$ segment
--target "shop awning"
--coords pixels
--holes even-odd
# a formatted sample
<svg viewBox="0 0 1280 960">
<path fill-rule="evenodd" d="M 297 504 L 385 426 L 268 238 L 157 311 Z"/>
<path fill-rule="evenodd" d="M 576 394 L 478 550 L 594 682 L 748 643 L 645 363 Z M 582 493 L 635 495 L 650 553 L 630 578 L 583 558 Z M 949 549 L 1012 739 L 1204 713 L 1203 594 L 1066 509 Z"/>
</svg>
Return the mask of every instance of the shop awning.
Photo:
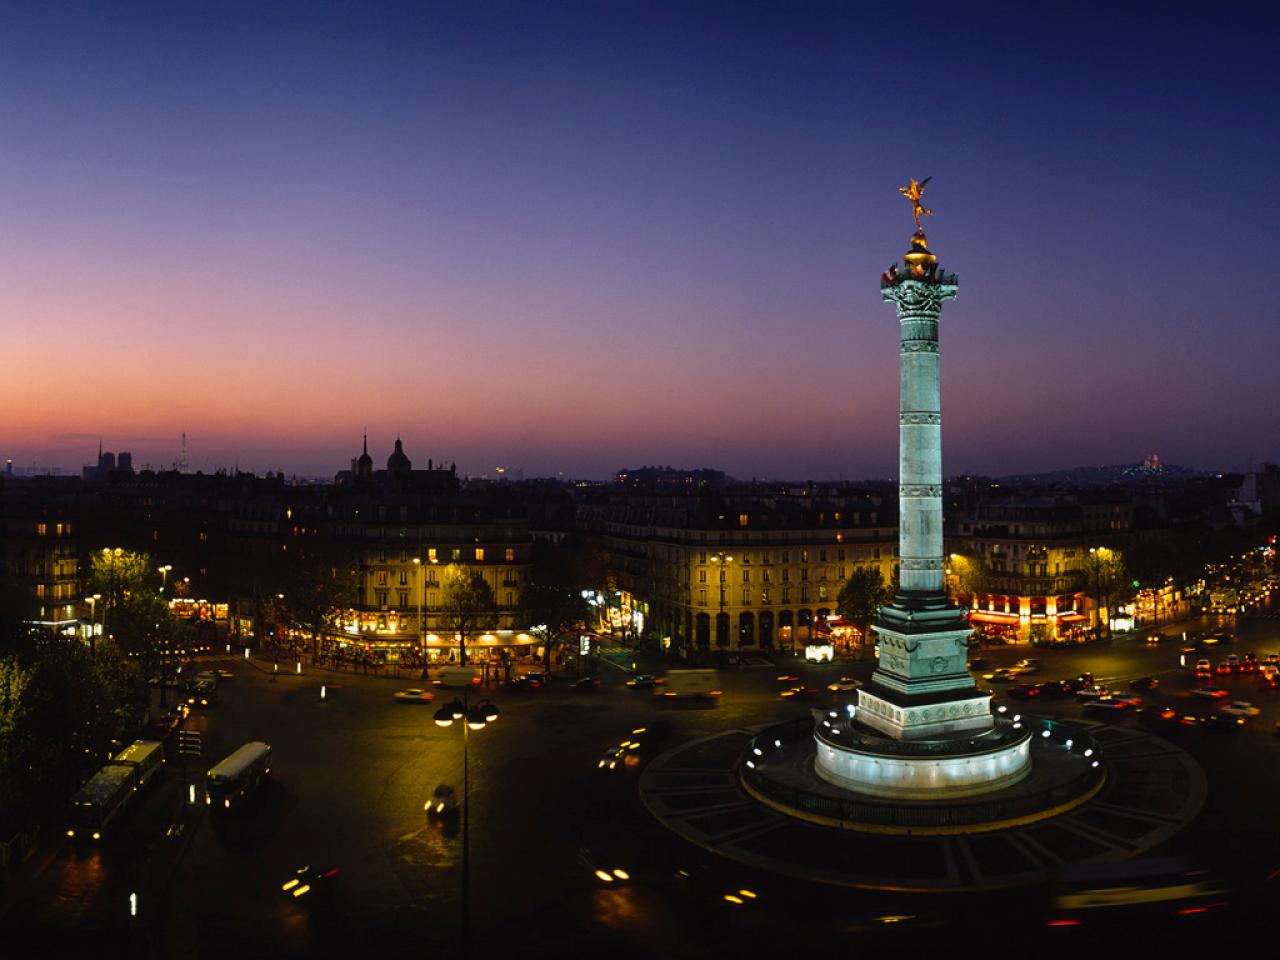
<svg viewBox="0 0 1280 960">
<path fill-rule="evenodd" d="M 1019 622 L 1019 615 L 1010 613 L 992 611 L 974 610 L 969 614 L 972 621 L 1002 624 L 1015 624 Z"/>
<path fill-rule="evenodd" d="M 1059 621 L 1068 623 L 1083 622 L 1087 620 L 1087 616 L 1073 611 L 1057 615 Z"/>
</svg>

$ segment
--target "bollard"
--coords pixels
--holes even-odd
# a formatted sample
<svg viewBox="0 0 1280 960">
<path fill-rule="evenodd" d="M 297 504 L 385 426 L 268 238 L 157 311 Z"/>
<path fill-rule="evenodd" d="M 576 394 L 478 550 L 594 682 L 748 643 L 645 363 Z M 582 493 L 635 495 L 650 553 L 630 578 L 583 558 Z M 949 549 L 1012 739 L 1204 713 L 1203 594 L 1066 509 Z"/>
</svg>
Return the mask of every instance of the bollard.
<svg viewBox="0 0 1280 960">
<path fill-rule="evenodd" d="M 131 892 L 129 896 L 130 916 L 135 918 L 137 915 L 138 901 L 137 892 Z"/>
<path fill-rule="evenodd" d="M 322 683 L 320 690 L 320 698 L 322 701 L 326 699 L 326 686 Z"/>
<path fill-rule="evenodd" d="M 250 652 L 248 647 L 244 647 L 244 659 L 247 660 L 249 659 Z"/>
<path fill-rule="evenodd" d="M 188 786 L 188 803 L 192 805 L 196 804 L 196 789 L 194 784 Z"/>
<path fill-rule="evenodd" d="M 278 672 L 278 663 L 273 663 L 273 673 Z"/>
<path fill-rule="evenodd" d="M 302 669 L 302 665 L 299 660 L 296 664 L 296 673 L 300 675 Z"/>
</svg>

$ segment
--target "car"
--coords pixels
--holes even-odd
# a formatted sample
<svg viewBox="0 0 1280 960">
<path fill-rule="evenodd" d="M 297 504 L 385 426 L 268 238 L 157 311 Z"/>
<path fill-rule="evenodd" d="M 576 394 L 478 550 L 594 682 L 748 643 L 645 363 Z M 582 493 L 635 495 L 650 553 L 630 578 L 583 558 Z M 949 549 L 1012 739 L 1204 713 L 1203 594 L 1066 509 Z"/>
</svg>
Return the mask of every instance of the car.
<svg viewBox="0 0 1280 960">
<path fill-rule="evenodd" d="M 607 749 L 603 752 L 598 762 L 598 768 L 612 770 L 617 769 L 624 761 L 627 748 L 620 746 L 615 746 Z"/>
<path fill-rule="evenodd" d="M 1226 666 L 1230 672 L 1241 672 L 1243 665 L 1241 659 L 1237 654 L 1230 654 L 1226 659 Z"/>
<path fill-rule="evenodd" d="M 435 787 L 431 797 L 424 803 L 424 812 L 429 819 L 440 818 L 456 815 L 458 810 L 458 803 L 456 793 L 453 787 L 447 784 L 440 784 Z"/>
<path fill-rule="evenodd" d="M 983 674 L 983 679 L 993 682 L 1013 682 L 1022 672 L 1013 668 L 997 668 L 990 673 Z"/>
<path fill-rule="evenodd" d="M 1259 708 L 1247 701 L 1233 701 L 1223 705 L 1218 708 L 1222 713 L 1244 718 L 1250 718 L 1258 716 L 1261 712 Z"/>
<path fill-rule="evenodd" d="M 412 688 L 400 691 L 394 693 L 394 698 L 397 702 L 406 703 L 424 703 L 431 702 L 434 698 L 434 694 L 429 691 L 418 688 Z"/>
<path fill-rule="evenodd" d="M 1095 700 L 1110 695 L 1110 691 L 1104 686 L 1090 685 L 1081 687 L 1074 692 L 1077 699 L 1082 701 L 1089 700 Z"/>
<path fill-rule="evenodd" d="M 1127 701 L 1112 698 L 1102 697 L 1095 700 L 1090 701 L 1084 704 L 1084 709 L 1090 711 L 1103 712 L 1122 713 L 1130 710 L 1132 705 Z"/>
<path fill-rule="evenodd" d="M 966 666 L 969 669 L 981 669 L 986 668 L 989 664 L 988 658 L 979 656 L 971 658 L 967 661 Z"/>
<path fill-rule="evenodd" d="M 817 695 L 818 691 L 816 688 L 803 685 L 799 685 L 780 692 L 780 696 L 785 699 L 793 699 L 812 700 Z"/>
<path fill-rule="evenodd" d="M 1204 681 L 1212 679 L 1213 675 L 1212 671 L 1207 668 L 1203 669 L 1197 669 L 1194 675 L 1196 680 L 1200 680 Z"/>
<path fill-rule="evenodd" d="M 1033 658 L 1025 658 L 1018 661 L 1014 664 L 1014 668 L 1022 673 L 1029 673 L 1038 671 L 1040 668 L 1040 660 Z"/>
<path fill-rule="evenodd" d="M 236 674 L 226 669 L 216 669 L 214 672 L 219 680 L 231 680 L 236 678 Z"/>
<path fill-rule="evenodd" d="M 648 753 L 655 749 L 669 737 L 671 728 L 669 722 L 662 720 L 652 720 L 641 726 L 633 729 L 627 738 L 622 741 L 621 746 L 628 752 L 635 752 Z"/>
<path fill-rule="evenodd" d="M 1228 675 L 1232 672 L 1232 668 L 1229 662 L 1225 661 L 1219 661 L 1214 668 L 1214 673 L 1220 676 L 1224 675 Z"/>
<path fill-rule="evenodd" d="M 1265 654 L 1262 660 L 1263 663 L 1275 666 L 1280 666 L 1280 654 L 1274 652 Z"/>
<path fill-rule="evenodd" d="M 1043 697 L 1056 699 L 1072 695 L 1080 687 L 1078 683 L 1067 680 L 1055 680 L 1053 681 L 1043 681 L 1037 685 Z"/>
<path fill-rule="evenodd" d="M 215 706 L 217 702 L 217 689 L 215 683 L 208 681 L 202 681 L 197 683 L 193 691 L 188 698 L 188 705 L 203 708 L 209 708 Z"/>
<path fill-rule="evenodd" d="M 176 841 L 181 839 L 185 832 L 185 823 L 180 821 L 176 821 L 169 824 L 164 835 L 166 839 Z"/>
<path fill-rule="evenodd" d="M 1042 695 L 1043 686 L 1040 684 L 1015 684 L 1007 689 L 1006 693 L 1011 699 L 1029 700 Z"/>
<path fill-rule="evenodd" d="M 281 891 L 296 899 L 316 892 L 328 886 L 339 873 L 339 869 L 335 867 L 320 867 L 307 865 L 298 869 L 291 878 L 282 885 Z"/>
<path fill-rule="evenodd" d="M 1156 689 L 1159 685 L 1159 680 L 1153 677 L 1141 677 L 1130 681 L 1128 685 L 1130 689 L 1135 690 L 1149 691 Z"/>
<path fill-rule="evenodd" d="M 1246 718 L 1220 712 L 1201 719 L 1201 722 L 1210 729 L 1222 732 L 1235 732 L 1246 723 Z"/>
<path fill-rule="evenodd" d="M 1211 670 L 1211 664 L 1208 658 L 1201 658 L 1196 661 L 1195 668 L 1197 671 L 1202 670 L 1207 671 Z"/>
<path fill-rule="evenodd" d="M 1195 696 L 1213 699 L 1220 699 L 1230 696 L 1230 691 L 1221 688 L 1207 687 L 1196 687 L 1191 689 L 1190 693 Z"/>
<path fill-rule="evenodd" d="M 1146 638 L 1146 643 L 1149 645 L 1155 645 L 1160 643 L 1165 638 L 1159 634 L 1149 634 Z"/>
<path fill-rule="evenodd" d="M 1076 693 L 1079 689 L 1093 686 L 1093 679 L 1092 674 L 1087 673 L 1083 673 L 1074 678 L 1065 679 L 1058 682 L 1063 694 L 1068 695 Z"/>
<path fill-rule="evenodd" d="M 524 678 L 528 680 L 536 686 L 540 687 L 549 685 L 551 681 L 551 675 L 543 671 L 531 671 L 524 674 Z"/>
<path fill-rule="evenodd" d="M 652 675 L 643 673 L 635 675 L 625 683 L 628 686 L 638 688 L 650 688 L 663 682 L 662 680 Z"/>
<path fill-rule="evenodd" d="M 600 679 L 590 676 L 585 676 L 573 681 L 570 685 L 570 689 L 581 691 L 591 691 L 597 689 L 600 685 Z"/>
<path fill-rule="evenodd" d="M 796 683 L 801 679 L 795 675 L 782 675 L 775 678 L 781 682 L 785 682 Z"/>
<path fill-rule="evenodd" d="M 505 691 L 513 693 L 525 693 L 540 689 L 540 685 L 531 681 L 526 677 L 521 676 L 513 679 L 505 684 Z"/>
<path fill-rule="evenodd" d="M 1240 662 L 1240 670 L 1243 672 L 1255 672 L 1259 667 L 1257 657 L 1250 652 L 1243 655 Z"/>
<path fill-rule="evenodd" d="M 862 682 L 856 679 L 848 677 L 842 677 L 827 686 L 828 691 L 834 694 L 839 695 L 847 694 L 855 692 L 862 687 Z"/>
</svg>

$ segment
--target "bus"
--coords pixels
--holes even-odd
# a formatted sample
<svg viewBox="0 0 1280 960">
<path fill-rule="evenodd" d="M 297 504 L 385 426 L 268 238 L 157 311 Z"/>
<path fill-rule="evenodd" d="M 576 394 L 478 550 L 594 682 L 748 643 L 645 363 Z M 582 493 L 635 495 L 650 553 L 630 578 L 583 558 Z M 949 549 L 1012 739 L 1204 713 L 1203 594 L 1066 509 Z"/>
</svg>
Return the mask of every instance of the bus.
<svg viewBox="0 0 1280 960">
<path fill-rule="evenodd" d="M 207 805 L 226 810 L 232 808 L 233 802 L 238 805 L 256 789 L 270 772 L 271 748 L 265 742 L 256 741 L 245 744 L 208 771 L 206 779 L 205 801 Z"/>
<path fill-rule="evenodd" d="M 165 761 L 162 742 L 153 740 L 140 740 L 133 743 L 118 754 L 112 764 L 130 766 L 135 772 L 135 789 L 140 789 L 158 770 Z"/>
<path fill-rule="evenodd" d="M 1201 915 L 1227 905 L 1228 891 L 1216 877 L 1180 858 L 1155 858 L 1146 860 L 1094 864 L 1080 864 L 1064 868 L 1057 883 L 1050 891 L 1048 926 L 1077 926 L 1087 923 L 1116 923 L 1119 929 L 1143 919 Z"/>
<path fill-rule="evenodd" d="M 86 841 L 99 841 L 109 824 L 124 807 L 134 792 L 138 777 L 134 767 L 127 764 L 108 763 L 76 793 L 71 802 L 71 822 L 66 832 L 68 839 Z"/>
</svg>

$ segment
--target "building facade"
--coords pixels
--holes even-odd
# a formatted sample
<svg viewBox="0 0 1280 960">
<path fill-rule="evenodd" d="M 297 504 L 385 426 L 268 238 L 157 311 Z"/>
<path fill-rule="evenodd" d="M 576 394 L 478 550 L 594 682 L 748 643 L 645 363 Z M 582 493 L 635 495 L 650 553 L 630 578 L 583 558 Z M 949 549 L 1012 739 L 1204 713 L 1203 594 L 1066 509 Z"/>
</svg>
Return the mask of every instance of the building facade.
<svg viewBox="0 0 1280 960">
<path fill-rule="evenodd" d="M 602 548 L 623 603 L 641 613 L 643 635 L 677 657 L 697 656 L 700 651 L 802 650 L 813 638 L 816 625 L 835 613 L 838 594 L 855 567 L 873 567 L 887 584 L 897 575 L 896 527 L 883 519 L 883 498 L 857 489 L 821 488 L 728 490 L 710 495 L 660 495 L 615 489 L 599 502 L 579 505 L 579 524 Z"/>
</svg>

